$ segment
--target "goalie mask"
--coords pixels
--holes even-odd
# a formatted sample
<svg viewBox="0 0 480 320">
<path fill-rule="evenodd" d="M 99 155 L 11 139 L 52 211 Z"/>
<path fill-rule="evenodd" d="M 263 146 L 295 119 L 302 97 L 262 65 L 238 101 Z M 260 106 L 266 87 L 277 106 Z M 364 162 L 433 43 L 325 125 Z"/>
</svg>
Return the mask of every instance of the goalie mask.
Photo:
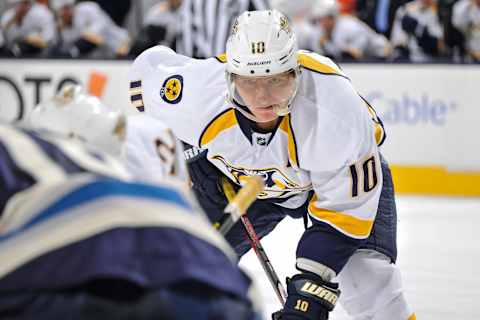
<svg viewBox="0 0 480 320">
<path fill-rule="evenodd" d="M 298 89 L 300 78 L 300 71 L 297 59 L 297 45 L 295 35 L 286 16 L 275 10 L 267 10 L 263 11 L 252 11 L 246 12 L 239 16 L 234 23 L 226 47 L 226 54 L 227 60 L 226 75 L 228 87 L 228 97 L 241 113 L 253 121 L 262 122 L 262 120 L 255 116 L 248 108 L 252 104 L 246 97 L 247 93 L 253 100 L 252 95 L 269 95 L 273 111 L 280 116 L 285 115 L 290 112 L 290 107 Z M 255 93 L 259 90 L 263 90 L 263 93 Z M 241 83 L 247 86 L 241 87 Z"/>
<path fill-rule="evenodd" d="M 27 125 L 34 129 L 52 132 L 60 135 L 79 139 L 86 142 L 86 143 L 116 156 L 120 155 L 122 145 L 125 139 L 126 123 L 125 116 L 119 111 L 113 110 L 104 104 L 96 97 L 83 93 L 81 87 L 77 85 L 69 85 L 64 87 L 58 94 L 51 99 L 41 103 L 32 110 L 27 117 Z"/>
</svg>

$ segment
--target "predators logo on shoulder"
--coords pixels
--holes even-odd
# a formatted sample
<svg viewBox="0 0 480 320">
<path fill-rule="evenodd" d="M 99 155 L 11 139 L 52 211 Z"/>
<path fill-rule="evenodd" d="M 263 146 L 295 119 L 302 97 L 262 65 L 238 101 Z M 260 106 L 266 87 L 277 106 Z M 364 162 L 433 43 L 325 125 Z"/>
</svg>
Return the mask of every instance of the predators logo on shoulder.
<svg viewBox="0 0 480 320">
<path fill-rule="evenodd" d="M 174 75 L 167 78 L 164 82 L 160 90 L 160 95 L 165 102 L 172 104 L 176 104 L 181 101 L 182 97 L 183 87 L 183 77 L 180 75 Z"/>
</svg>

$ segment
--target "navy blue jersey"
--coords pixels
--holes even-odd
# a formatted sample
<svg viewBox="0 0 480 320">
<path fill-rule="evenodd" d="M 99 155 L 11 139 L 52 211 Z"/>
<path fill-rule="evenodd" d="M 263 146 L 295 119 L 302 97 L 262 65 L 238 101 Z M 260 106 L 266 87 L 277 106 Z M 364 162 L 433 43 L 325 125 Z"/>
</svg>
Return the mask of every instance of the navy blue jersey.
<svg viewBox="0 0 480 320">
<path fill-rule="evenodd" d="M 235 254 L 222 237 L 213 229 L 204 215 L 193 207 L 188 196 L 182 188 L 165 183 L 152 185 L 129 180 L 128 174 L 113 158 L 88 150 L 83 145 L 9 126 L 0 123 L 0 295 L 9 292 L 22 292 L 26 290 L 45 290 L 76 286 L 98 277 L 121 278 L 147 289 L 154 289 L 180 282 L 191 281 L 203 284 L 246 300 L 251 281 L 237 267 Z"/>
</svg>

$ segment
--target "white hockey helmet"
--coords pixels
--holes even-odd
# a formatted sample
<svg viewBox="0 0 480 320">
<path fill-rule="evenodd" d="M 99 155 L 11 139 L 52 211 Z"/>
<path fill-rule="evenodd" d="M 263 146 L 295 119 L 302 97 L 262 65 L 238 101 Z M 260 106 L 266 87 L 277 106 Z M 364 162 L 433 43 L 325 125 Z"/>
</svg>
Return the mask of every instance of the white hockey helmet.
<svg viewBox="0 0 480 320">
<path fill-rule="evenodd" d="M 339 13 L 339 9 L 336 0 L 316 0 L 311 13 L 311 18 L 321 18 L 329 16 L 336 17 Z"/>
<path fill-rule="evenodd" d="M 126 121 L 125 116 L 122 112 L 114 110 L 103 104 L 97 97 L 89 95 L 83 92 L 81 87 L 77 85 L 67 85 L 53 98 L 38 105 L 27 115 L 26 119 L 27 125 L 33 129 L 47 131 L 68 137 L 77 138 L 92 146 L 116 156 L 120 154 L 125 137 L 126 125 Z"/>
<path fill-rule="evenodd" d="M 255 121 L 255 117 L 249 112 L 235 88 L 233 75 L 252 77 L 272 76 L 291 71 L 295 72 L 295 87 L 292 95 L 285 105 L 279 108 L 277 114 L 284 115 L 288 113 L 291 103 L 297 92 L 300 76 L 299 65 L 297 59 L 297 41 L 288 19 L 285 15 L 276 10 L 264 10 L 260 11 L 248 11 L 240 15 L 234 22 L 226 47 L 226 57 L 227 63 L 226 72 L 229 94 L 229 98 L 245 116 Z"/>
</svg>

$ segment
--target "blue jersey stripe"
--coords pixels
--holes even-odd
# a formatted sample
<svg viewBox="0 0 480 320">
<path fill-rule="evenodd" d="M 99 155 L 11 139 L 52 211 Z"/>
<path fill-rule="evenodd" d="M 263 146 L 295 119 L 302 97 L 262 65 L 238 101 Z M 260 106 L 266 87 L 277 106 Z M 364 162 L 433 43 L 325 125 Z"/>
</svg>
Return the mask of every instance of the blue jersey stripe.
<svg viewBox="0 0 480 320">
<path fill-rule="evenodd" d="M 17 165 L 10 155 L 7 148 L 4 145 L 0 138 L 0 218 L 4 209 L 4 208 L 11 197 L 17 193 L 29 188 L 37 182 L 35 178 L 32 175 L 18 167 Z"/>
<path fill-rule="evenodd" d="M 31 220 L 19 228 L 8 233 L 0 237 L 0 241 L 6 240 L 44 221 L 59 215 L 74 207 L 106 197 L 113 196 L 122 196 L 131 198 L 156 200 L 165 201 L 182 207 L 192 212 L 192 207 L 179 192 L 165 187 L 149 185 L 138 183 L 130 183 L 112 179 L 105 178 L 80 187 L 67 194 L 39 213 Z"/>
<path fill-rule="evenodd" d="M 30 138 L 37 144 L 39 148 L 43 150 L 46 155 L 54 162 L 59 166 L 68 174 L 72 174 L 79 173 L 87 171 L 63 153 L 59 147 L 39 137 L 36 133 L 25 130 L 21 131 Z"/>
</svg>

